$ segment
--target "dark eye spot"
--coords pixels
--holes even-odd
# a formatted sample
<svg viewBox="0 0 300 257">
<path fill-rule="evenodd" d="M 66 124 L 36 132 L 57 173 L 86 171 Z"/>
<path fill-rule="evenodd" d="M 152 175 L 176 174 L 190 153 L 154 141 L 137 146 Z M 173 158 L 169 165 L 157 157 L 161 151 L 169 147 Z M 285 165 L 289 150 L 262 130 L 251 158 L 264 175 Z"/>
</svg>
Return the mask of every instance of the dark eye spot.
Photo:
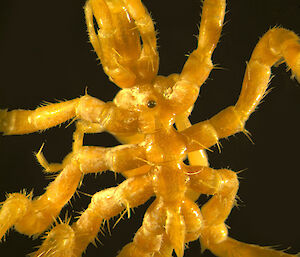
<svg viewBox="0 0 300 257">
<path fill-rule="evenodd" d="M 156 105 L 156 101 L 152 100 L 149 100 L 147 104 L 147 107 L 150 108 L 154 108 Z"/>
</svg>

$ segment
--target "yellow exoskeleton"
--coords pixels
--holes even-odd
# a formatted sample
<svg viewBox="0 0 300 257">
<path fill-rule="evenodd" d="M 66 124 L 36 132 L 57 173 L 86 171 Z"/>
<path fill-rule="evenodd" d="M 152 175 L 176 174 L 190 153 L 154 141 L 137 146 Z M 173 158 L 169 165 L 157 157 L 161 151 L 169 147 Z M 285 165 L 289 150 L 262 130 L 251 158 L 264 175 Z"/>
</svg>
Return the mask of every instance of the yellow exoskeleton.
<svg viewBox="0 0 300 257">
<path fill-rule="evenodd" d="M 33 111 L 0 109 L 0 131 L 7 135 L 26 134 L 47 129 L 69 120 L 76 121 L 76 129 L 73 135 L 72 152 L 60 163 L 48 163 L 41 150 L 35 156 L 47 173 L 54 173 L 56 178 L 39 197 L 32 198 L 32 193 L 9 193 L 0 210 L 0 237 L 12 226 L 18 231 L 28 235 L 39 235 L 48 230 L 43 245 L 31 256 L 80 256 L 89 244 L 94 241 L 103 223 L 120 214 L 129 216 L 132 209 L 144 203 L 151 197 L 155 199 L 145 213 L 143 222 L 131 242 L 116 255 L 120 257 L 142 256 L 171 256 L 173 251 L 178 256 L 183 256 L 185 243 L 199 239 L 203 250 L 208 249 L 217 256 L 274 257 L 297 256 L 239 242 L 229 237 L 225 222 L 235 203 L 239 185 L 237 173 L 229 169 L 216 169 L 207 162 L 206 152 L 216 144 L 221 150 L 219 140 L 240 132 L 247 134 L 245 123 L 265 95 L 271 76 L 270 68 L 284 61 L 298 79 L 300 74 L 300 50 L 299 37 L 292 31 L 278 27 L 272 28 L 261 37 L 248 61 L 240 95 L 237 101 L 203 121 L 191 125 L 188 119 L 201 87 L 213 70 L 212 55 L 218 42 L 223 25 L 226 5 L 224 0 L 205 0 L 203 6 L 197 47 L 188 57 L 180 73 L 167 76 L 157 76 L 159 62 L 155 29 L 150 15 L 139 0 L 88 0 L 84 8 L 90 40 L 109 79 L 121 88 L 112 102 L 104 102 L 87 94 L 69 101 L 45 105 Z M 51 228 L 50 226 L 81 184 L 86 173 L 99 173 L 109 169 L 127 178 L 121 184 L 97 192 L 91 197 L 89 205 L 72 224 L 67 219 Z M 105 132 L 113 134 L 124 145 L 113 147 L 86 146 L 83 142 L 84 134 Z M 195 203 L 201 193 L 213 196 L 200 207 Z M 183 162 L 188 157 L 189 165 Z"/>
</svg>

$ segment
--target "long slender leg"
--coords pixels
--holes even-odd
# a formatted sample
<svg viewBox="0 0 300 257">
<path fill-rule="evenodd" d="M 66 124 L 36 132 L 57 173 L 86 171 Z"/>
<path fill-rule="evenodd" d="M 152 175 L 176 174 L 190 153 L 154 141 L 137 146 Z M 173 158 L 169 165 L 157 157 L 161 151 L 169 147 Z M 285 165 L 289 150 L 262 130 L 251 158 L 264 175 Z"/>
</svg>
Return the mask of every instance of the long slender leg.
<svg viewBox="0 0 300 257">
<path fill-rule="evenodd" d="M 137 84 L 152 81 L 157 73 L 158 65 L 158 55 L 156 49 L 156 40 L 154 26 L 150 16 L 140 1 L 128 1 L 118 0 L 114 1 L 98 0 L 89 0 L 85 7 L 86 21 L 91 42 L 101 61 L 104 71 L 114 83 L 121 87 L 131 87 Z M 96 34 L 93 21 L 93 15 L 97 23 L 100 28 Z M 140 44 L 140 36 L 143 42 L 143 45 Z"/>
<path fill-rule="evenodd" d="M 216 256 L 223 257 L 295 257 L 297 256 L 278 251 L 273 250 L 267 247 L 263 247 L 239 242 L 227 236 L 227 229 L 224 223 L 234 204 L 236 193 L 238 189 L 238 182 L 236 174 L 228 169 L 216 170 L 206 167 L 190 167 L 191 176 L 190 177 L 189 186 L 195 190 L 199 190 L 201 193 L 213 195 L 213 197 L 200 209 L 203 216 L 204 225 L 200 235 L 200 240 L 203 250 L 208 249 L 213 252 Z"/>
<path fill-rule="evenodd" d="M 204 227 L 201 233 L 201 240 L 202 246 L 209 248 L 210 242 L 218 242 L 224 240 L 227 236 L 227 230 L 225 227 L 224 223 L 230 213 L 235 201 L 236 194 L 239 186 L 237 175 L 233 171 L 225 169 L 217 170 L 207 167 L 188 167 L 191 173 L 190 178 L 189 186 L 193 189 L 204 194 L 209 194 L 214 196 L 201 208 L 201 211 L 204 222 Z M 198 172 L 191 172 L 194 170 L 198 170 Z"/>
<path fill-rule="evenodd" d="M 45 172 L 54 173 L 52 172 L 57 172 L 63 169 L 69 161 L 69 160 L 74 154 L 74 153 L 79 151 L 83 145 L 83 140 L 85 132 L 86 133 L 99 133 L 103 131 L 103 127 L 102 125 L 98 123 L 94 123 L 83 121 L 77 121 L 76 124 L 76 129 L 74 133 L 73 132 L 73 137 L 72 154 L 71 154 L 64 158 L 63 163 L 48 163 L 42 152 L 43 144 L 42 146 L 36 155 L 37 160 L 44 169 Z"/>
<path fill-rule="evenodd" d="M 217 256 L 222 257 L 299 257 L 299 254 L 295 255 L 292 254 L 288 254 L 281 251 L 277 251 L 272 249 L 268 247 L 263 247 L 251 244 L 247 244 L 233 239 L 228 237 L 227 239 L 222 242 L 218 244 L 211 244 L 211 245 L 209 249 Z"/>
<path fill-rule="evenodd" d="M 88 95 L 86 95 L 79 98 L 63 102 L 40 107 L 34 110 L 14 110 L 10 111 L 4 110 L 0 110 L 0 132 L 2 132 L 6 135 L 26 134 L 46 129 L 60 124 L 72 118 L 81 119 L 87 122 L 96 122 L 102 126 L 104 126 L 106 122 L 108 112 L 110 108 L 110 105 Z"/>
<path fill-rule="evenodd" d="M 76 99 L 56 104 L 52 104 L 38 108 L 35 110 L 15 110 L 9 111 L 0 109 L 0 133 L 2 132 L 6 135 L 26 134 L 49 128 L 60 124 L 70 119 L 74 119 L 81 120 L 84 124 L 85 129 L 89 129 L 87 133 L 97 133 L 106 130 L 115 134 L 121 133 L 132 134 L 136 134 L 137 130 L 137 115 L 133 112 L 129 114 L 127 110 L 124 110 L 109 102 L 107 103 L 86 94 L 86 95 Z M 124 123 L 124 117 L 125 113 L 128 118 Z M 77 132 L 79 133 L 80 128 Z"/>
<path fill-rule="evenodd" d="M 10 111 L 4 110 L 0 110 L 0 132 L 2 132 L 6 135 L 26 134 L 41 130 L 47 129 L 54 126 L 58 125 L 72 118 L 76 115 L 76 105 L 80 102 L 79 98 L 73 100 L 49 105 L 37 108 L 37 109 L 32 111 L 28 110 L 16 110 Z"/>
<path fill-rule="evenodd" d="M 137 64 L 137 68 L 140 74 L 142 74 L 141 79 L 144 81 L 152 81 L 156 75 L 158 70 L 159 60 L 157 49 L 156 38 L 156 34 L 153 22 L 146 8 L 145 8 L 140 0 L 123 0 L 130 14 L 135 21 L 135 23 L 139 31 L 143 43 L 142 46 L 142 52 Z"/>
<path fill-rule="evenodd" d="M 160 250 L 154 253 L 153 257 L 171 257 L 173 252 L 173 247 L 166 233 L 165 232 L 162 236 L 162 240 Z"/>
<path fill-rule="evenodd" d="M 165 229 L 164 227 L 167 219 L 166 209 L 163 203 L 160 199 L 156 199 L 148 209 L 145 214 L 142 225 L 135 235 L 133 241 L 125 246 L 121 251 L 117 257 L 150 257 L 156 252 L 158 252 L 161 247 L 162 240 Z"/>
<path fill-rule="evenodd" d="M 256 46 L 249 61 L 244 78 L 241 94 L 235 107 L 236 111 L 241 117 L 241 121 L 244 122 L 248 119 L 249 115 L 253 112 L 263 97 L 267 88 L 271 73 L 270 68 L 282 58 L 286 63 L 298 80 L 300 79 L 300 39 L 294 32 L 281 28 L 274 28 L 265 33 Z"/>
<path fill-rule="evenodd" d="M 60 224 L 50 231 L 39 250 L 31 256 L 52 256 L 57 257 L 66 256 L 79 257 L 88 245 L 90 243 L 94 241 L 104 220 L 107 220 L 115 216 L 120 213 L 125 209 L 136 207 L 142 204 L 146 201 L 153 195 L 153 191 L 151 183 L 151 178 L 147 175 L 141 175 L 143 176 L 133 177 L 128 179 L 116 187 L 103 190 L 97 193 L 92 197 L 91 202 L 86 210 L 82 214 L 78 220 L 71 227 L 67 224 Z"/>
<path fill-rule="evenodd" d="M 183 201 L 181 208 L 182 206 L 182 212 L 184 219 L 186 233 L 185 236 L 185 242 L 188 242 L 193 241 L 198 239 L 200 235 L 204 225 L 203 218 L 200 210 L 197 204 L 193 201 L 187 198 Z"/>
<path fill-rule="evenodd" d="M 223 24 L 225 14 L 226 2 L 225 0 L 205 0 L 203 4 L 201 20 L 199 32 L 198 45 L 197 49 L 192 52 L 183 68 L 180 78 L 184 80 L 198 84 L 200 86 L 204 83 L 213 67 L 211 60 L 211 56 L 219 40 Z"/>
<path fill-rule="evenodd" d="M 14 226 L 16 230 L 23 234 L 32 235 L 36 235 L 41 233 L 48 228 L 49 225 L 53 222 L 63 206 L 67 203 L 74 193 L 82 177 L 82 173 L 75 162 L 67 165 L 54 181 L 47 187 L 46 191 L 43 195 L 32 201 L 24 196 L 23 194 L 19 193 L 10 194 L 0 210 L 0 236 L 1 238 L 10 227 Z"/>
<path fill-rule="evenodd" d="M 51 224 L 59 213 L 61 209 L 70 199 L 76 190 L 80 182 L 83 177 L 84 173 L 99 172 L 107 170 L 119 171 L 120 172 L 136 168 L 145 165 L 143 161 L 135 158 L 145 159 L 143 148 L 133 145 L 124 146 L 111 148 L 89 147 L 84 147 L 72 156 L 67 157 L 69 160 L 61 172 L 53 182 L 47 187 L 46 191 L 43 195 L 32 201 L 22 194 L 18 193 L 9 195 L 8 199 L 4 202 L 0 212 L 0 239 L 10 227 L 14 225 L 17 231 L 29 235 L 40 234 Z"/>
<path fill-rule="evenodd" d="M 200 86 L 205 82 L 213 68 L 213 65 L 211 59 L 212 54 L 216 46 L 220 36 L 225 14 L 226 0 L 204 0 L 200 26 L 198 43 L 198 47 L 190 55 L 183 68 L 178 81 L 173 88 L 173 91 L 170 97 L 170 101 L 176 110 L 186 110 L 192 107 L 198 96 Z"/>
<path fill-rule="evenodd" d="M 121 20 L 126 14 L 126 11 L 119 8 L 118 12 L 119 16 L 112 13 L 105 0 L 101 0 L 95 1 L 91 0 L 86 3 L 85 10 L 86 19 L 90 40 L 97 54 L 101 61 L 104 71 L 115 84 L 121 87 L 130 87 L 136 82 L 136 76 L 129 66 L 119 61 L 122 58 L 120 54 L 121 50 L 117 46 L 116 37 L 117 29 L 113 20 L 113 18 Z M 132 29 L 132 23 L 125 19 L 123 19 L 122 25 L 128 30 Z M 135 48 L 137 53 L 131 52 L 134 56 L 139 55 L 140 50 L 138 44 L 133 44 L 132 48 Z M 95 17 L 97 23 L 100 28 L 96 34 L 94 26 L 93 17 Z M 136 31 L 132 30 L 132 37 L 125 37 L 138 40 L 137 36 L 133 37 Z"/>
<path fill-rule="evenodd" d="M 177 256 L 183 256 L 183 250 L 179 250 L 176 243 L 174 243 L 174 239 L 170 233 L 168 233 L 169 226 L 175 226 L 175 230 L 177 230 L 179 225 L 174 223 L 170 220 L 169 207 L 165 205 L 164 201 L 162 199 L 158 198 L 149 208 L 144 216 L 143 225 L 136 234 L 132 242 L 124 247 L 118 256 L 119 257 L 136 257 L 145 256 L 170 257 L 172 254 L 174 248 Z M 181 204 L 181 213 L 185 229 L 184 241 L 187 242 L 198 239 L 203 224 L 200 210 L 194 202 L 186 198 Z M 178 241 L 181 245 L 181 240 Z M 180 235 L 176 238 L 179 239 Z"/>
<path fill-rule="evenodd" d="M 188 151 L 194 151 L 198 149 L 204 149 L 218 143 L 219 139 L 224 138 L 236 133 L 244 130 L 244 125 L 250 115 L 255 109 L 265 94 L 270 78 L 271 72 L 270 67 L 283 58 L 291 69 L 295 76 L 298 78 L 300 77 L 300 39 L 294 32 L 280 28 L 275 28 L 268 31 L 260 40 L 254 50 L 247 67 L 240 96 L 235 106 L 231 106 L 223 110 L 209 120 L 196 124 L 182 132 L 187 138 L 188 144 Z"/>
</svg>

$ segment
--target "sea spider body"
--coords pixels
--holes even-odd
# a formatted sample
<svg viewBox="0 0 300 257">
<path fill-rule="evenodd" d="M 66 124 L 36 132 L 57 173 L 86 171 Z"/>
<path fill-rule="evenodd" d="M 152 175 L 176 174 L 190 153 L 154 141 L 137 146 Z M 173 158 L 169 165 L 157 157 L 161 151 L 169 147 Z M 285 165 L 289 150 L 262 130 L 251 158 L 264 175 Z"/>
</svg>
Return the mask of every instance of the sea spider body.
<svg viewBox="0 0 300 257">
<path fill-rule="evenodd" d="M 48 173 L 60 172 L 44 194 L 32 200 L 30 195 L 19 193 L 10 194 L 0 210 L 0 238 L 12 225 L 19 232 L 29 235 L 39 235 L 48 229 L 80 185 L 84 174 L 110 170 L 120 173 L 128 179 L 117 186 L 100 191 L 93 196 L 88 207 L 73 224 L 63 223 L 57 225 L 47 233 L 46 239 L 33 256 L 79 256 L 96 237 L 103 222 L 142 204 L 153 196 L 157 197 L 145 213 L 142 225 L 131 242 L 120 251 L 119 257 L 172 256 L 173 249 L 178 257 L 184 255 L 184 244 L 199 238 L 203 249 L 208 249 L 217 256 L 274 257 L 297 256 L 253 245 L 242 243 L 228 237 L 225 222 L 234 204 L 239 185 L 236 173 L 227 169 L 213 169 L 208 166 L 205 150 L 218 143 L 220 139 L 239 132 L 246 132 L 243 125 L 264 96 L 270 77 L 270 67 L 284 59 L 297 79 L 300 75 L 300 50 L 299 39 L 295 33 L 282 28 L 271 29 L 259 41 L 248 64 L 240 96 L 236 104 L 225 109 L 209 119 L 191 126 L 188 117 L 198 96 L 200 87 L 205 81 L 213 67 L 211 56 L 219 39 L 225 13 L 225 0 L 204 0 L 197 50 L 190 54 L 181 74 L 173 74 L 167 77 L 157 76 L 158 58 L 154 26 L 149 14 L 139 0 L 89 0 L 85 7 L 86 20 L 91 43 L 100 59 L 104 70 L 111 80 L 122 89 L 112 102 L 105 103 L 88 95 L 72 100 L 40 107 L 33 111 L 17 110 L 0 110 L 0 131 L 7 135 L 30 133 L 52 127 L 71 119 L 77 120 L 72 151 L 61 164 L 49 164 L 40 150 L 35 156 Z M 110 148 L 83 146 L 84 133 L 99 133 L 106 130 L 125 145 Z M 213 196 L 200 210 L 195 201 L 201 193 Z M 183 162 L 187 156 L 189 160 L 189 166 Z"/>
</svg>

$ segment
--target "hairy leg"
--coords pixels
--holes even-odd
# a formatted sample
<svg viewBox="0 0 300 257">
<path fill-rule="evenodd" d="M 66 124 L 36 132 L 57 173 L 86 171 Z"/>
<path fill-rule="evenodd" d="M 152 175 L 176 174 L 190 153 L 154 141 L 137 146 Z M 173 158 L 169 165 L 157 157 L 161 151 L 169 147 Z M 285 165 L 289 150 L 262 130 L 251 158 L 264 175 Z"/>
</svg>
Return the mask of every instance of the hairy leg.
<svg viewBox="0 0 300 257">
<path fill-rule="evenodd" d="M 198 45 L 197 49 L 192 52 L 183 68 L 180 78 L 187 81 L 194 83 L 200 86 L 204 83 L 213 67 L 211 60 L 212 54 L 218 42 L 220 37 L 224 19 L 225 14 L 226 2 L 225 0 L 205 0 L 203 4 L 201 20 L 199 31 Z"/>
<path fill-rule="evenodd" d="M 262 247 L 255 245 L 248 244 L 237 241 L 227 236 L 227 229 L 224 223 L 230 212 L 235 202 L 235 198 L 238 187 L 238 182 L 236 174 L 232 171 L 224 169 L 220 170 L 216 170 L 206 167 L 191 167 L 190 172 L 191 172 L 189 186 L 196 190 L 198 190 L 205 194 L 214 195 L 201 209 L 204 225 L 200 235 L 200 240 L 203 250 L 208 249 L 217 256 L 222 257 L 296 257 L 296 255 L 291 255 L 280 251 L 276 251 L 266 247 Z"/>
<path fill-rule="evenodd" d="M 10 111 L 4 110 L 0 110 L 0 131 L 7 135 L 25 134 L 47 129 L 53 127 L 62 123 L 76 116 L 76 107 L 80 100 L 79 98 L 73 100 L 54 104 L 50 104 L 45 106 L 40 107 L 35 110 L 16 110 Z"/>
<path fill-rule="evenodd" d="M 4 110 L 0 110 L 0 132 L 2 132 L 6 135 L 17 135 L 31 133 L 47 129 L 58 125 L 70 119 L 80 119 L 88 123 L 98 123 L 103 129 L 106 123 L 107 117 L 106 117 L 111 108 L 109 104 L 106 104 L 102 101 L 88 95 L 81 96 L 82 97 L 60 103 L 50 104 L 38 108 L 34 110 L 14 110 L 10 111 Z"/>
<path fill-rule="evenodd" d="M 126 11 L 122 10 L 122 8 L 118 8 L 114 5 L 109 5 L 103 0 L 98 1 L 90 0 L 85 4 L 85 11 L 86 19 L 90 40 L 97 54 L 101 61 L 101 63 L 105 72 L 114 83 L 120 87 L 131 87 L 135 82 L 136 76 L 127 63 L 122 63 L 122 49 L 118 49 L 117 39 L 119 35 L 113 19 L 116 20 L 123 25 L 126 31 L 133 31 L 132 38 L 125 34 L 127 38 L 138 42 L 132 42 L 131 51 L 130 50 L 131 55 L 128 59 L 136 58 L 140 53 L 138 38 L 137 34 L 133 28 L 133 22 L 129 22 L 128 20 L 124 19 L 124 15 L 126 15 Z M 99 27 L 99 30 L 95 31 L 93 16 Z M 113 14 L 114 8 L 119 15 Z"/>
<path fill-rule="evenodd" d="M 245 122 L 264 96 L 270 79 L 271 71 L 270 67 L 280 62 L 282 58 L 299 81 L 300 75 L 300 39 L 294 32 L 281 28 L 274 28 L 266 32 L 261 39 L 260 39 L 253 52 L 245 73 L 241 94 L 235 107 L 236 112 L 238 113 L 242 122 Z"/>
<path fill-rule="evenodd" d="M 161 245 L 159 251 L 155 252 L 153 256 L 154 257 L 172 257 L 173 255 L 172 256 L 173 251 L 173 247 L 166 233 L 165 232 L 162 236 L 162 240 Z"/>
<path fill-rule="evenodd" d="M 143 223 L 137 232 L 132 242 L 123 247 L 122 251 L 118 255 L 118 257 L 148 257 L 152 256 L 154 252 L 157 252 L 160 248 L 162 240 L 162 236 L 164 231 L 164 226 L 166 219 L 165 210 L 163 204 L 157 200 L 148 208 L 144 216 Z"/>
<path fill-rule="evenodd" d="M 158 52 L 157 51 L 156 34 L 153 22 L 150 15 L 147 10 L 142 4 L 141 0 L 123 0 L 131 16 L 135 21 L 136 26 L 138 29 L 141 37 L 142 43 L 142 51 L 139 61 L 138 59 L 137 67 L 138 71 L 142 74 L 142 80 L 149 82 L 153 80 L 156 75 L 158 70 L 159 60 Z"/>
<path fill-rule="evenodd" d="M 228 237 L 226 240 L 217 244 L 211 244 L 210 248 L 209 248 L 216 256 L 223 257 L 299 257 L 299 253 L 298 255 L 288 254 L 281 251 L 277 251 L 272 249 L 269 247 L 263 247 L 251 244 L 247 244 L 233 239 Z"/>
<path fill-rule="evenodd" d="M 205 0 L 203 4 L 202 14 L 199 33 L 198 45 L 197 49 L 192 52 L 185 64 L 178 80 L 172 89 L 173 91 L 171 94 L 169 99 L 173 108 L 177 110 L 177 112 L 184 111 L 192 107 L 198 96 L 200 87 L 207 79 L 213 67 L 212 61 L 211 60 L 212 54 L 218 42 L 223 24 L 225 14 L 226 0 Z"/>
<path fill-rule="evenodd" d="M 188 186 L 194 190 L 204 194 L 214 195 L 201 209 L 204 225 L 200 236 L 202 247 L 210 249 L 210 243 L 217 243 L 222 241 L 227 238 L 227 230 L 224 223 L 230 213 L 235 201 L 236 195 L 239 185 L 236 173 L 230 170 L 224 169 L 217 170 L 207 167 L 188 167 L 190 174 L 190 180 Z"/>
<path fill-rule="evenodd" d="M 128 179 L 116 187 L 106 189 L 97 193 L 92 197 L 91 202 L 86 210 L 82 214 L 78 220 L 71 226 L 67 224 L 59 224 L 49 232 L 45 240 L 39 250 L 35 252 L 32 256 L 49 256 L 57 257 L 66 256 L 79 257 L 89 244 L 95 240 L 103 222 L 119 214 L 125 209 L 129 210 L 131 208 L 136 207 L 142 204 L 146 201 L 153 195 L 153 191 L 151 181 L 151 177 L 147 175 L 140 176 L 134 177 Z"/>
<path fill-rule="evenodd" d="M 130 0 L 128 1 L 118 0 L 114 1 L 98 0 L 89 0 L 85 7 L 86 20 L 89 34 L 90 40 L 98 56 L 101 60 L 101 63 L 105 72 L 115 84 L 122 88 L 125 87 L 131 87 L 139 83 L 148 83 L 152 81 L 157 74 L 158 66 L 158 54 L 156 48 L 156 37 L 153 23 L 151 18 L 146 9 L 139 0 L 135 1 Z M 93 17 L 94 17 L 100 30 L 95 31 Z M 143 44 L 140 43 L 140 36 Z"/>
<path fill-rule="evenodd" d="M 143 224 L 134 237 L 133 242 L 125 246 L 117 257 L 134 257 L 147 256 L 168 257 L 172 256 L 173 248 L 175 251 L 177 256 L 183 256 L 184 247 L 184 243 L 198 239 L 200 234 L 203 222 L 202 221 L 202 216 L 199 208 L 196 203 L 186 198 L 182 201 L 180 215 L 183 220 L 175 220 L 178 222 L 173 222 L 174 220 L 170 215 L 171 210 L 164 202 L 162 198 L 157 198 L 149 208 L 144 217 Z M 183 224 L 184 228 L 183 233 L 183 240 L 179 229 L 181 226 L 178 221 Z M 172 229 L 177 232 L 174 233 L 170 233 L 171 228 Z"/>
<path fill-rule="evenodd" d="M 281 28 L 275 28 L 268 31 L 260 40 L 256 46 L 247 67 L 240 96 L 235 106 L 231 106 L 223 110 L 208 120 L 196 124 L 181 132 L 187 137 L 188 151 L 194 151 L 200 149 L 206 149 L 217 143 L 222 138 L 224 138 L 244 130 L 244 125 L 250 115 L 255 109 L 266 93 L 271 73 L 271 67 L 283 59 L 291 69 L 296 78 L 300 78 L 300 38 L 294 32 Z"/>
<path fill-rule="evenodd" d="M 5 202 L 4 202 L 0 211 L 0 239 L 10 227 L 15 226 L 16 230 L 27 235 L 34 235 L 39 234 L 46 230 L 55 219 L 64 205 L 68 202 L 75 192 L 82 178 L 85 173 L 93 173 L 107 170 L 120 171 L 124 171 L 136 168 L 144 165 L 144 161 L 133 158 L 137 156 L 141 159 L 144 159 L 144 149 L 138 146 L 132 145 L 111 148 L 91 147 L 84 146 L 77 152 L 67 156 L 68 161 L 64 162 L 63 169 L 56 178 L 47 188 L 45 193 L 32 201 L 31 199 L 20 193 L 10 194 Z"/>
</svg>

